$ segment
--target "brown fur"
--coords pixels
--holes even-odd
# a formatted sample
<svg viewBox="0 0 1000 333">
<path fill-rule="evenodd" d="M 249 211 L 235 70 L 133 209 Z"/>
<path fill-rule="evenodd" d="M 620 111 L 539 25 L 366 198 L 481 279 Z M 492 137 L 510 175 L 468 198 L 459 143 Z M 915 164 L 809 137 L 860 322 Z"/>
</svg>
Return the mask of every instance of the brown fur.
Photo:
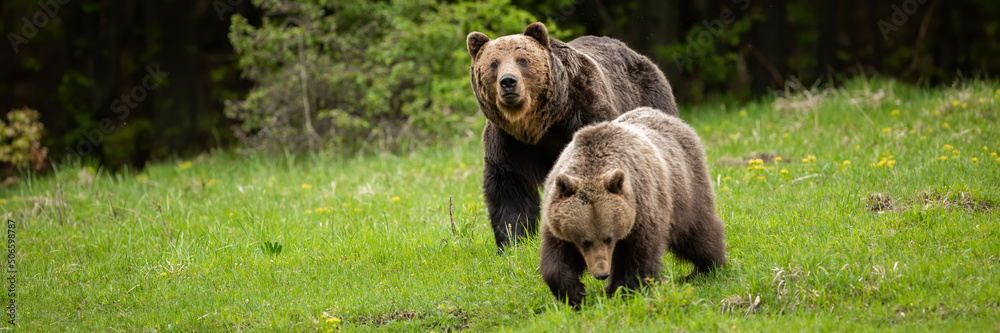
<svg viewBox="0 0 1000 333">
<path fill-rule="evenodd" d="M 584 36 L 567 43 L 549 37 L 544 25 L 536 22 L 528 26 L 523 34 L 504 36 L 493 40 L 478 31 L 467 36 L 467 47 L 472 59 L 470 73 L 472 87 L 482 112 L 488 121 L 483 134 L 485 152 L 484 193 L 499 251 L 515 238 L 533 235 L 537 229 L 540 202 L 537 191 L 561 151 L 577 130 L 591 123 L 610 120 L 627 111 L 642 106 L 649 106 L 677 116 L 677 108 L 669 83 L 653 62 L 631 50 L 619 41 L 605 37 Z M 505 90 L 500 83 L 505 75 L 510 75 L 518 81 L 515 89 Z"/>
<path fill-rule="evenodd" d="M 657 278 L 662 267 L 661 256 L 668 249 L 680 258 L 693 263 L 695 267 L 690 277 L 726 264 L 723 222 L 717 214 L 704 151 L 697 134 L 680 119 L 650 108 L 640 108 L 622 115 L 612 122 L 600 123 L 580 129 L 560 156 L 545 183 L 542 227 L 541 268 L 543 278 L 557 298 L 578 307 L 584 296 L 580 276 L 585 268 L 597 278 L 610 278 L 605 293 L 612 294 L 620 287 L 637 290 L 647 278 Z"/>
</svg>

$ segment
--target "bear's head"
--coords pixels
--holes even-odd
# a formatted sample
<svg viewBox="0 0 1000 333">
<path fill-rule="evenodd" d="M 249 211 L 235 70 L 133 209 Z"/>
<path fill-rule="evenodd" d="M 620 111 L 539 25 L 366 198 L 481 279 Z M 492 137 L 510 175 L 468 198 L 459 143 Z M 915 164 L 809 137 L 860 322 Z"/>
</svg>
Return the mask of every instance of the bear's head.
<svg viewBox="0 0 1000 333">
<path fill-rule="evenodd" d="M 472 58 L 471 74 L 473 87 L 483 113 L 493 124 L 520 141 L 530 144 L 536 144 L 552 124 L 552 115 L 544 115 L 541 109 L 550 98 L 553 83 L 552 62 L 548 32 L 544 24 L 537 22 L 529 25 L 523 34 L 505 36 L 492 40 L 481 32 L 471 32 L 467 38 L 467 49 Z"/>
<path fill-rule="evenodd" d="M 545 220 L 552 235 L 559 239 L 573 243 L 585 259 L 589 271 L 595 278 L 604 279 L 610 275 L 612 254 L 618 241 L 630 234 L 634 224 L 636 213 L 635 202 L 625 172 L 620 169 L 615 169 L 593 177 L 576 177 L 563 172 L 556 176 L 552 196 L 547 203 Z"/>
</svg>

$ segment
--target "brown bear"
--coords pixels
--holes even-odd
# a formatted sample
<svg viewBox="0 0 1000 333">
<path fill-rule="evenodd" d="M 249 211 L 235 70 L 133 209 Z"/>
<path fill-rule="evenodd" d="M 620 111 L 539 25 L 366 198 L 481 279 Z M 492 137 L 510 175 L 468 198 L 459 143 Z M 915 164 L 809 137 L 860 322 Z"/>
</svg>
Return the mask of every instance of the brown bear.
<svg viewBox="0 0 1000 333">
<path fill-rule="evenodd" d="M 656 65 L 647 58 L 633 51 L 620 41 L 605 37 L 584 36 L 567 43 L 551 38 L 544 24 L 535 22 L 529 25 L 523 34 L 503 36 L 493 40 L 478 31 L 467 36 L 467 48 L 472 58 L 471 83 L 481 111 L 488 121 L 483 134 L 485 157 L 483 188 L 485 198 L 499 253 L 516 238 L 534 235 L 537 230 L 540 201 L 538 189 L 559 154 L 578 129 L 593 122 L 608 121 L 629 110 L 642 106 L 657 108 L 668 114 L 677 115 L 677 109 L 671 86 Z"/>
<path fill-rule="evenodd" d="M 542 277 L 559 300 L 578 307 L 585 295 L 580 276 L 585 268 L 597 279 L 610 279 L 604 291 L 610 296 L 620 287 L 632 290 L 639 289 L 647 278 L 657 278 L 660 272 L 662 255 L 667 248 L 678 257 L 694 264 L 694 270 L 688 278 L 726 264 L 723 223 L 716 211 L 713 191 L 704 150 L 695 131 L 678 118 L 653 109 L 644 107 L 624 114 L 612 121 L 592 125 L 579 130 L 561 155 L 545 181 L 540 265 Z"/>
</svg>

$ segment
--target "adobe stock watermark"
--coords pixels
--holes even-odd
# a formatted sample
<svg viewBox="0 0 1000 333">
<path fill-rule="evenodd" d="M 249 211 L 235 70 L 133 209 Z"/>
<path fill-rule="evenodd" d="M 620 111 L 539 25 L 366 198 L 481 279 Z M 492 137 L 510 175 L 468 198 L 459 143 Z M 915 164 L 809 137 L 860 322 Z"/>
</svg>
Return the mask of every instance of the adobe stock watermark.
<svg viewBox="0 0 1000 333">
<path fill-rule="evenodd" d="M 893 11 L 888 21 L 880 19 L 877 23 L 879 29 L 885 41 L 889 41 L 889 33 L 899 30 L 899 27 L 907 23 L 909 16 L 918 12 L 921 6 L 925 4 L 928 0 L 905 0 L 902 4 L 902 6 L 895 4 L 891 5 L 892 11 Z"/>
<path fill-rule="evenodd" d="M 113 101 L 110 106 L 112 112 L 118 115 L 118 119 L 124 121 L 129 115 L 131 110 L 135 108 L 148 97 L 149 92 L 158 88 L 167 80 L 169 73 L 160 70 L 159 65 L 146 67 L 147 74 L 143 78 L 140 85 L 134 87 L 126 93 L 121 94 L 120 98 Z M 83 131 L 84 140 L 78 142 L 75 148 L 69 146 L 65 147 L 69 155 L 88 156 L 93 153 L 95 147 L 100 145 L 103 141 L 105 135 L 112 133 L 117 128 L 111 117 L 107 117 L 99 121 L 99 128 Z"/>
<path fill-rule="evenodd" d="M 218 16 L 220 21 L 224 21 L 226 17 L 225 15 L 234 13 L 237 6 L 241 5 L 244 0 L 215 0 L 211 3 L 216 12 Z"/>
<path fill-rule="evenodd" d="M 555 12 L 548 13 L 547 17 L 549 17 L 558 22 L 562 22 L 569 18 L 576 10 L 576 6 L 583 4 L 586 0 L 574 0 L 573 2 L 567 5 L 561 7 Z"/>
<path fill-rule="evenodd" d="M 15 30 L 7 33 L 7 37 L 15 53 L 19 53 L 21 45 L 26 44 L 37 35 L 39 29 L 47 25 L 58 13 L 61 6 L 67 4 L 71 0 L 41 0 L 37 2 L 41 9 L 32 14 L 30 19 L 26 16 L 22 17 L 20 21 L 24 23 L 20 30 L 20 34 L 16 33 Z"/>
<path fill-rule="evenodd" d="M 16 224 L 14 220 L 7 219 L 7 251 L 5 263 L 6 273 L 4 276 L 7 280 L 9 303 L 5 306 L 9 320 L 6 322 L 12 326 L 16 326 L 17 313 L 16 308 L 16 301 L 17 297 L 16 290 L 16 279 L 17 275 L 16 260 L 17 247 L 16 230 Z"/>
<path fill-rule="evenodd" d="M 731 9 L 725 8 L 719 14 L 719 18 L 711 21 L 705 20 L 702 23 L 706 30 L 700 32 L 695 36 L 689 35 L 687 38 L 687 46 L 683 53 L 675 51 L 672 57 L 681 74 L 685 71 L 684 66 L 693 62 L 704 55 L 704 48 L 709 46 L 719 38 L 724 28 L 737 20 L 735 14 Z M 733 4 L 737 6 L 741 12 L 747 10 L 750 5 L 750 0 L 731 0 Z"/>
</svg>

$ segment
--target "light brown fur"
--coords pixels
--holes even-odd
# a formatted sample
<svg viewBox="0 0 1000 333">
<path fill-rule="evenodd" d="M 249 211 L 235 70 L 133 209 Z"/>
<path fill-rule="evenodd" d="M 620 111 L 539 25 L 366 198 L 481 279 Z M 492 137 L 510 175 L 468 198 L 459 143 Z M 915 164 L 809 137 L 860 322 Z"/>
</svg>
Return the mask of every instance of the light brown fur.
<svg viewBox="0 0 1000 333">
<path fill-rule="evenodd" d="M 640 108 L 624 114 L 612 122 L 599 123 L 580 129 L 560 156 L 545 183 L 543 207 L 541 266 L 543 277 L 556 297 L 577 306 L 583 298 L 579 276 L 585 268 L 597 278 L 610 278 L 606 291 L 609 295 L 619 288 L 638 289 L 646 278 L 659 277 L 662 253 L 669 249 L 679 257 L 696 265 L 691 277 L 726 263 L 723 225 L 715 209 L 714 196 L 703 149 L 695 132 L 680 119 L 650 108 Z"/>
<path fill-rule="evenodd" d="M 543 45 L 537 39 L 523 35 L 507 35 L 480 45 L 472 71 L 487 74 L 478 77 L 477 94 L 494 105 L 496 109 L 488 108 L 483 111 L 500 111 L 496 114 L 486 115 L 494 124 L 520 141 L 534 144 L 538 142 L 552 124 L 539 112 L 533 112 L 539 109 L 543 99 L 547 99 L 552 81 L 548 45 Z M 505 98 L 499 84 L 494 83 L 505 75 L 513 75 L 518 81 L 515 96 Z M 470 39 L 484 37 L 480 35 L 470 35 Z"/>
</svg>

